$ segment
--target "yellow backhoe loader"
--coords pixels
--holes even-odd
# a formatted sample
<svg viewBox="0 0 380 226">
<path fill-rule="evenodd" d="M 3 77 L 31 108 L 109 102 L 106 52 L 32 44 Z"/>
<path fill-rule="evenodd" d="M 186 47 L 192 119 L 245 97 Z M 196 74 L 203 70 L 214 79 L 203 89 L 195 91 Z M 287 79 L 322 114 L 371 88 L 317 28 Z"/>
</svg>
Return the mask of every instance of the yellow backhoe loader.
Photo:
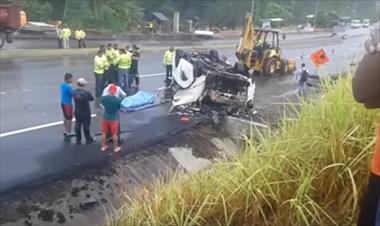
<svg viewBox="0 0 380 226">
<path fill-rule="evenodd" d="M 280 33 L 276 30 L 264 29 L 254 29 L 252 16 L 248 15 L 246 18 L 244 29 L 237 50 L 236 55 L 239 60 L 240 65 L 243 65 L 245 70 L 255 73 L 259 73 L 264 75 L 268 75 L 292 73 L 296 70 L 295 60 L 284 59 L 282 52 L 279 46 Z"/>
</svg>

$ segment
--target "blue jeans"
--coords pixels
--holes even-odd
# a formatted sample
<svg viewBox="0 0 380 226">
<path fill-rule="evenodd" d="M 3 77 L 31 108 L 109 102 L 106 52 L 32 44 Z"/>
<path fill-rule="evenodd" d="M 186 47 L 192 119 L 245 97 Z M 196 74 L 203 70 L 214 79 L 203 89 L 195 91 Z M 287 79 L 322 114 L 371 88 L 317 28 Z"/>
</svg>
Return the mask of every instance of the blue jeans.
<svg viewBox="0 0 380 226">
<path fill-rule="evenodd" d="M 118 78 L 120 86 L 123 90 L 123 91 L 127 93 L 129 85 L 128 86 L 129 82 L 128 76 L 129 74 L 129 70 L 127 69 L 120 69 L 119 67 L 118 72 Z"/>
<path fill-rule="evenodd" d="M 306 82 L 298 81 L 298 95 L 301 96 L 305 96 L 306 94 Z"/>
</svg>

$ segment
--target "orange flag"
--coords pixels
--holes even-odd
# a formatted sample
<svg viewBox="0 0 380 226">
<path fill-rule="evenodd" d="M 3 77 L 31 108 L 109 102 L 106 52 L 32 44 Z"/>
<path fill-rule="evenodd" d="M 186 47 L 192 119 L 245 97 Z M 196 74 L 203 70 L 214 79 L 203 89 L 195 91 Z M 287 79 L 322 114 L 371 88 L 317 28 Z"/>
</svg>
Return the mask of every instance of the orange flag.
<svg viewBox="0 0 380 226">
<path fill-rule="evenodd" d="M 311 59 L 317 68 L 321 67 L 320 66 L 325 64 L 330 61 L 330 60 L 323 49 L 321 49 L 315 52 L 311 55 Z"/>
</svg>

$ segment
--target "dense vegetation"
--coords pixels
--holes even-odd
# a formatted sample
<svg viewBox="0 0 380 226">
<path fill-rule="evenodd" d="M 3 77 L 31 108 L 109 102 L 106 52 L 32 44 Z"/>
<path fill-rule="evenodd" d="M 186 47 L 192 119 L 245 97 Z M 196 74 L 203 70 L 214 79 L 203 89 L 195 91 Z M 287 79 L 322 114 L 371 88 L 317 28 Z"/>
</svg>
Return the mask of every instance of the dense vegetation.
<svg viewBox="0 0 380 226">
<path fill-rule="evenodd" d="M 164 12 L 170 19 L 175 11 L 179 11 L 182 19 L 198 17 L 203 25 L 234 28 L 241 25 L 246 12 L 250 12 L 252 0 L 19 0 L 31 21 L 39 21 L 62 20 L 71 26 L 78 27 L 105 29 L 120 31 L 133 29 L 139 25 L 141 21 L 153 11 Z M 280 1 L 276 0 L 271 1 L 267 0 L 256 0 L 255 15 L 256 23 L 262 18 L 277 17 L 283 18 L 288 23 L 297 24 L 305 22 L 306 15 L 310 14 L 314 14 L 317 2 L 316 0 L 284 0 Z M 320 0 L 319 15 L 317 23 L 320 27 L 331 26 L 339 15 L 363 18 L 361 17 L 376 19 L 376 0 L 359 1 L 357 0 L 330 0 L 328 1 Z"/>
<path fill-rule="evenodd" d="M 355 102 L 352 97 L 350 78 L 344 78 L 334 84 L 330 80 L 326 82 L 320 99 L 302 103 L 297 117 L 285 118 L 276 131 L 271 131 L 256 140 L 248 140 L 244 153 L 229 161 L 225 161 L 215 164 L 211 170 L 194 175 L 180 177 L 165 184 L 159 184 L 153 192 L 145 191 L 128 201 L 125 207 L 118 211 L 114 219 L 109 222 L 109 226 L 140 225 L 164 226 L 171 225 L 189 226 L 194 225 L 237 225 L 242 226 L 265 225 L 354 225 L 363 191 L 368 179 L 370 157 L 373 151 L 375 122 L 378 118 L 378 111 L 370 111 Z"/>
</svg>

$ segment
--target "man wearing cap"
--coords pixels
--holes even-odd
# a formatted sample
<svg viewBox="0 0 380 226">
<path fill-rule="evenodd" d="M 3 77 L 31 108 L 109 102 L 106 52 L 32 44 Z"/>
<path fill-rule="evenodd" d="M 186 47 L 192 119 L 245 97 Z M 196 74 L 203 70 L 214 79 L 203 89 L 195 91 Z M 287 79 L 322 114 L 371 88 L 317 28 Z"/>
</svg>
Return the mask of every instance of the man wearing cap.
<svg viewBox="0 0 380 226">
<path fill-rule="evenodd" d="M 90 92 L 85 89 L 87 82 L 84 78 L 79 78 L 77 81 L 78 88 L 73 91 L 72 96 L 74 100 L 75 106 L 74 114 L 76 119 L 75 123 L 76 139 L 76 144 L 79 145 L 81 144 L 81 129 L 83 126 L 83 132 L 85 136 L 86 140 L 86 144 L 94 143 L 95 140 L 90 134 L 91 115 L 90 102 L 94 100 L 94 98 Z"/>
<path fill-rule="evenodd" d="M 108 91 L 108 95 L 102 97 L 101 102 L 104 107 L 104 111 L 102 123 L 101 128 L 102 126 L 102 144 L 101 151 L 105 151 L 109 148 L 106 144 L 107 138 L 107 133 L 111 133 L 114 147 L 114 152 L 116 153 L 121 151 L 121 147 L 120 147 L 118 142 L 119 120 L 119 111 L 121 104 L 121 99 L 115 96 L 117 92 L 117 88 L 115 84 L 111 84 Z"/>
</svg>

